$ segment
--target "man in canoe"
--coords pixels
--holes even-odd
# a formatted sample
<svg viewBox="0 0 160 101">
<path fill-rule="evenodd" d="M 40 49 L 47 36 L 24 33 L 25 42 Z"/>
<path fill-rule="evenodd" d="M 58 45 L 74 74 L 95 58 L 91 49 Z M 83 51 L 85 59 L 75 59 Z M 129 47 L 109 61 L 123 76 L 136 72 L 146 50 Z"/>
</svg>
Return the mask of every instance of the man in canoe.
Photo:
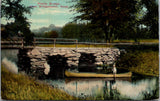
<svg viewBox="0 0 160 101">
<path fill-rule="evenodd" d="M 116 66 L 114 62 L 113 67 L 113 69 L 112 69 L 114 76 L 114 78 L 117 72 Z"/>
</svg>

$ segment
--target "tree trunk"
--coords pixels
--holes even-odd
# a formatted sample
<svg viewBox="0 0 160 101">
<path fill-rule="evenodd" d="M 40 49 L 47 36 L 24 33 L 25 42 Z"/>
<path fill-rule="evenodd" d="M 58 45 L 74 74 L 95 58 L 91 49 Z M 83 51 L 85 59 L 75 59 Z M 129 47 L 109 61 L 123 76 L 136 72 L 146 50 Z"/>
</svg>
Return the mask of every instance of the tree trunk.
<svg viewBox="0 0 160 101">
<path fill-rule="evenodd" d="M 107 26 L 103 27 L 103 28 L 105 35 L 106 43 L 110 42 L 109 41 L 109 35 L 108 26 Z"/>
</svg>

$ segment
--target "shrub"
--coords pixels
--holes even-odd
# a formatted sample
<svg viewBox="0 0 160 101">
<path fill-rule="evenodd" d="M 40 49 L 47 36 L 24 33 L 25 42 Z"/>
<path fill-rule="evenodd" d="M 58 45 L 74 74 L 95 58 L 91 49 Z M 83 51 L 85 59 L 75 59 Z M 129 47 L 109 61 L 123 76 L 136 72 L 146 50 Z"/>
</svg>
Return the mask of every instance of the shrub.
<svg viewBox="0 0 160 101">
<path fill-rule="evenodd" d="M 125 68 L 134 67 L 138 66 L 142 60 L 143 59 L 139 56 L 140 52 L 139 54 L 136 50 L 136 52 L 131 52 L 131 51 L 127 53 L 120 56 L 120 58 L 117 62 L 116 65 L 117 63 L 117 67 L 121 67 Z"/>
</svg>

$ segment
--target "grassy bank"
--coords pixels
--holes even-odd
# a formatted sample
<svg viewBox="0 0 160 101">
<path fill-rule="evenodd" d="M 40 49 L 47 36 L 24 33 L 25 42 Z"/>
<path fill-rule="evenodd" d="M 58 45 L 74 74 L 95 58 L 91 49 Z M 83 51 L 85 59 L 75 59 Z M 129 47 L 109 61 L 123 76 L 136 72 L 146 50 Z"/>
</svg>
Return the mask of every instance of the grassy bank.
<svg viewBox="0 0 160 101">
<path fill-rule="evenodd" d="M 127 53 L 122 55 L 119 61 L 117 61 L 117 64 L 118 68 L 122 68 L 127 69 L 133 72 L 144 75 L 154 76 L 158 76 L 159 74 L 159 55 L 158 46 L 132 46 L 134 47 L 130 47 L 126 48 L 127 52 Z"/>
<path fill-rule="evenodd" d="M 77 98 L 71 96 L 66 93 L 65 92 L 58 89 L 56 89 L 46 84 L 38 82 L 34 79 L 25 75 L 19 74 L 14 74 L 10 72 L 7 70 L 2 66 L 1 71 L 1 93 L 2 99 L 11 100 L 76 100 Z"/>
<path fill-rule="evenodd" d="M 148 42 L 159 43 L 159 40 L 157 39 L 141 39 L 137 41 L 142 42 Z M 136 42 L 133 40 L 114 40 L 113 42 L 117 43 L 121 43 L 122 41 L 122 43 L 125 42 Z"/>
</svg>

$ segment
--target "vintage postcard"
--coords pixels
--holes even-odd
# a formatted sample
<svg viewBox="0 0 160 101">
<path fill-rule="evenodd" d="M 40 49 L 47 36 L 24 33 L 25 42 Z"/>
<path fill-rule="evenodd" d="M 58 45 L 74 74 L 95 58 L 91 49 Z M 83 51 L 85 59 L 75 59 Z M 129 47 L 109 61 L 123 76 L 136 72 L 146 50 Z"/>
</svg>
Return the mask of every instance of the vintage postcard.
<svg viewBox="0 0 160 101">
<path fill-rule="evenodd" d="M 159 18 L 158 16 L 159 0 L 1 0 L 1 99 L 6 100 L 159 100 L 159 37 L 158 22 Z"/>
</svg>

